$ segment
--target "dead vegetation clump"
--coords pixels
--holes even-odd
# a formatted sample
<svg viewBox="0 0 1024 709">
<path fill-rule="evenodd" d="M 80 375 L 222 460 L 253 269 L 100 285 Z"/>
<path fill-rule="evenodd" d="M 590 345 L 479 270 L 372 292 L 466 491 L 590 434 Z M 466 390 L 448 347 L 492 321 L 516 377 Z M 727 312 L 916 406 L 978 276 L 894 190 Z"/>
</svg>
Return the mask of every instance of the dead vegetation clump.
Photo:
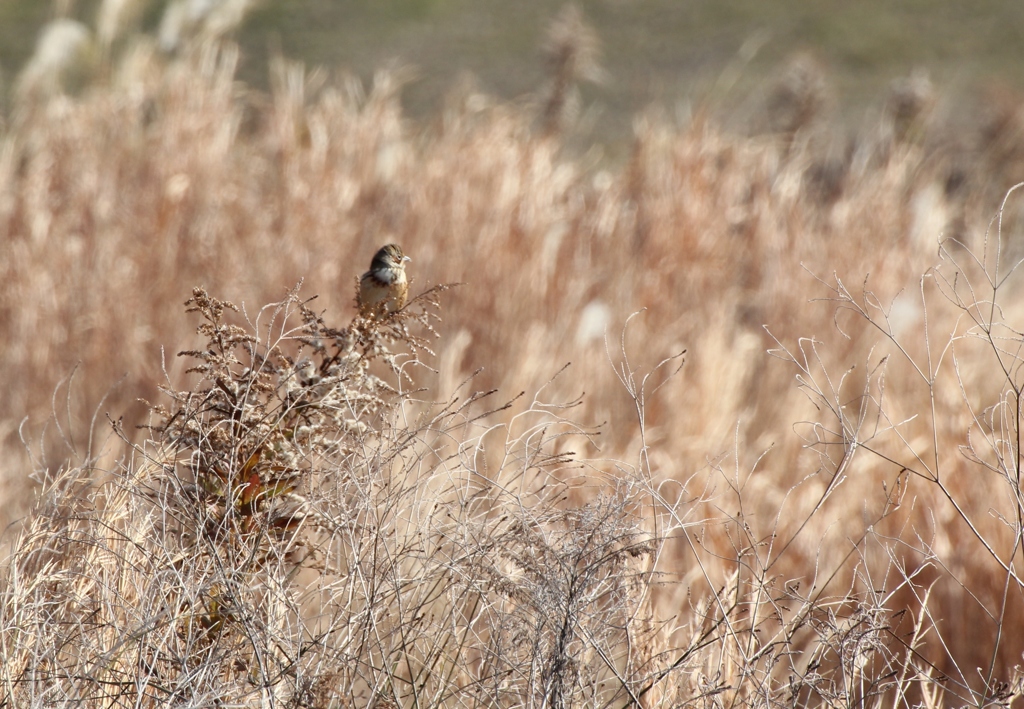
<svg viewBox="0 0 1024 709">
<path fill-rule="evenodd" d="M 471 392 L 434 403 L 411 385 L 430 343 L 414 331 L 431 333 L 443 287 L 435 287 L 383 322 L 359 317 L 343 329 L 331 328 L 294 294 L 250 317 L 197 288 L 186 306 L 200 318 L 201 348 L 183 352 L 198 380 L 191 390 L 165 389 L 167 403 L 154 406 L 150 440 L 133 448 L 133 456 L 99 480 L 83 466 L 52 475 L 6 566 L 2 623 L 3 701 L 17 705 L 180 706 L 280 704 L 286 706 L 577 706 L 616 701 L 669 682 L 665 659 L 650 652 L 650 561 L 660 543 L 649 531 L 639 480 L 606 476 L 595 482 L 570 451 L 552 452 L 557 438 L 588 434 L 539 401 L 505 427 L 485 423 L 506 407 L 487 407 L 493 392 Z M 592 500 L 579 506 L 564 504 L 569 491 L 583 486 Z"/>
</svg>

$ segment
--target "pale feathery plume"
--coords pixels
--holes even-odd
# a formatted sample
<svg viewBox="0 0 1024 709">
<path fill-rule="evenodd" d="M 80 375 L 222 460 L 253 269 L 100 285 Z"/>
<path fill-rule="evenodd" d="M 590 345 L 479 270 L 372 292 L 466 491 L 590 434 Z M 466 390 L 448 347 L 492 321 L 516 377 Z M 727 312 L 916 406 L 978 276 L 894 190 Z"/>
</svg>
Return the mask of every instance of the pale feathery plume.
<svg viewBox="0 0 1024 709">
<path fill-rule="evenodd" d="M 60 19 L 49 22 L 41 31 L 34 53 L 23 69 L 17 81 L 16 91 L 21 96 L 40 94 L 46 95 L 58 92 L 66 88 L 68 84 L 87 73 L 94 60 L 94 41 L 90 31 L 83 23 L 68 19 Z"/>
<path fill-rule="evenodd" d="M 255 0 L 172 0 L 165 10 L 158 31 L 158 40 L 160 48 L 166 52 L 175 52 L 185 43 L 196 38 L 206 40 L 217 39 L 237 29 L 244 20 L 246 15 L 256 4 Z"/>
<path fill-rule="evenodd" d="M 138 28 L 142 15 L 148 4 L 148 0 L 103 0 L 97 13 L 96 30 L 97 39 L 101 47 L 109 47 L 119 38 Z"/>
</svg>

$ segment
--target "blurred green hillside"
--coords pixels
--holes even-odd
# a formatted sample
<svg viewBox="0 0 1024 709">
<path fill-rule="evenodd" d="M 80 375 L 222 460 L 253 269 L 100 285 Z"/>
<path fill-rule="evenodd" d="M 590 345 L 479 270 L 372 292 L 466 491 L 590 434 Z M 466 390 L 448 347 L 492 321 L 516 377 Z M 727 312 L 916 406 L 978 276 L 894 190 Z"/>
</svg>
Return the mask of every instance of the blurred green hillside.
<svg viewBox="0 0 1024 709">
<path fill-rule="evenodd" d="M 605 81 L 586 89 L 585 104 L 594 108 L 596 131 L 606 137 L 627 134 L 633 112 L 653 101 L 669 105 L 713 92 L 718 107 L 737 108 L 764 76 L 795 51 L 809 51 L 830 71 L 846 119 L 855 121 L 877 99 L 892 78 L 924 66 L 945 95 L 961 95 L 978 85 L 994 81 L 1020 87 L 1024 83 L 1024 4 L 1017 0 L 979 0 L 975 2 L 862 0 L 853 4 L 831 0 L 589 0 L 579 4 L 601 38 Z M 487 92 L 511 99 L 541 87 L 545 71 L 538 50 L 546 25 L 564 3 L 560 0 L 264 0 L 250 13 L 237 38 L 246 52 L 241 77 L 254 85 L 267 84 L 267 55 L 277 51 L 313 65 L 349 69 L 364 77 L 393 60 L 415 67 L 417 79 L 407 88 L 403 98 L 411 115 L 426 115 L 463 73 L 470 72 Z M 30 52 L 41 24 L 60 11 L 93 25 L 99 0 L 61 0 L 56 7 L 46 0 L 4 0 L 0 5 L 0 63 L 8 86 Z M 142 28 L 154 32 L 163 11 L 164 0 L 148 0 Z M 951 111 L 964 110 L 963 102 L 952 102 Z"/>
</svg>

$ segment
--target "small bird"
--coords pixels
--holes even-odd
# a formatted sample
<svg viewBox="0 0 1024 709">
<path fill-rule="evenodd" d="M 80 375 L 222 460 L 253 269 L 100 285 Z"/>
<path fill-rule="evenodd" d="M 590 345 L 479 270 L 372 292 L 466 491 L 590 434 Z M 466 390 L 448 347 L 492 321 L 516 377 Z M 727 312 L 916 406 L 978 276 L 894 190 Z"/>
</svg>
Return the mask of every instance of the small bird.
<svg viewBox="0 0 1024 709">
<path fill-rule="evenodd" d="M 405 306 L 408 298 L 408 282 L 405 270 L 406 262 L 412 260 L 403 254 L 401 247 L 396 244 L 388 244 L 377 251 L 373 258 L 369 269 L 360 279 L 358 302 L 360 314 L 364 317 L 380 316 L 398 311 Z"/>
</svg>

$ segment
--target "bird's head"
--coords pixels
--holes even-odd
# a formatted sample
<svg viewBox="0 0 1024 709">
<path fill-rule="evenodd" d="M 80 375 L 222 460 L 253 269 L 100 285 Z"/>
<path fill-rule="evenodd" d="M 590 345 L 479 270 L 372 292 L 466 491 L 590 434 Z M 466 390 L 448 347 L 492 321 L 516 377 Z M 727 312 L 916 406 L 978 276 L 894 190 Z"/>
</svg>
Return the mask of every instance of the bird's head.
<svg viewBox="0 0 1024 709">
<path fill-rule="evenodd" d="M 396 244 L 388 244 L 377 251 L 373 258 L 371 265 L 371 270 L 392 269 L 399 269 L 404 270 L 406 262 L 411 261 L 410 257 L 405 256 L 400 246 Z"/>
</svg>

